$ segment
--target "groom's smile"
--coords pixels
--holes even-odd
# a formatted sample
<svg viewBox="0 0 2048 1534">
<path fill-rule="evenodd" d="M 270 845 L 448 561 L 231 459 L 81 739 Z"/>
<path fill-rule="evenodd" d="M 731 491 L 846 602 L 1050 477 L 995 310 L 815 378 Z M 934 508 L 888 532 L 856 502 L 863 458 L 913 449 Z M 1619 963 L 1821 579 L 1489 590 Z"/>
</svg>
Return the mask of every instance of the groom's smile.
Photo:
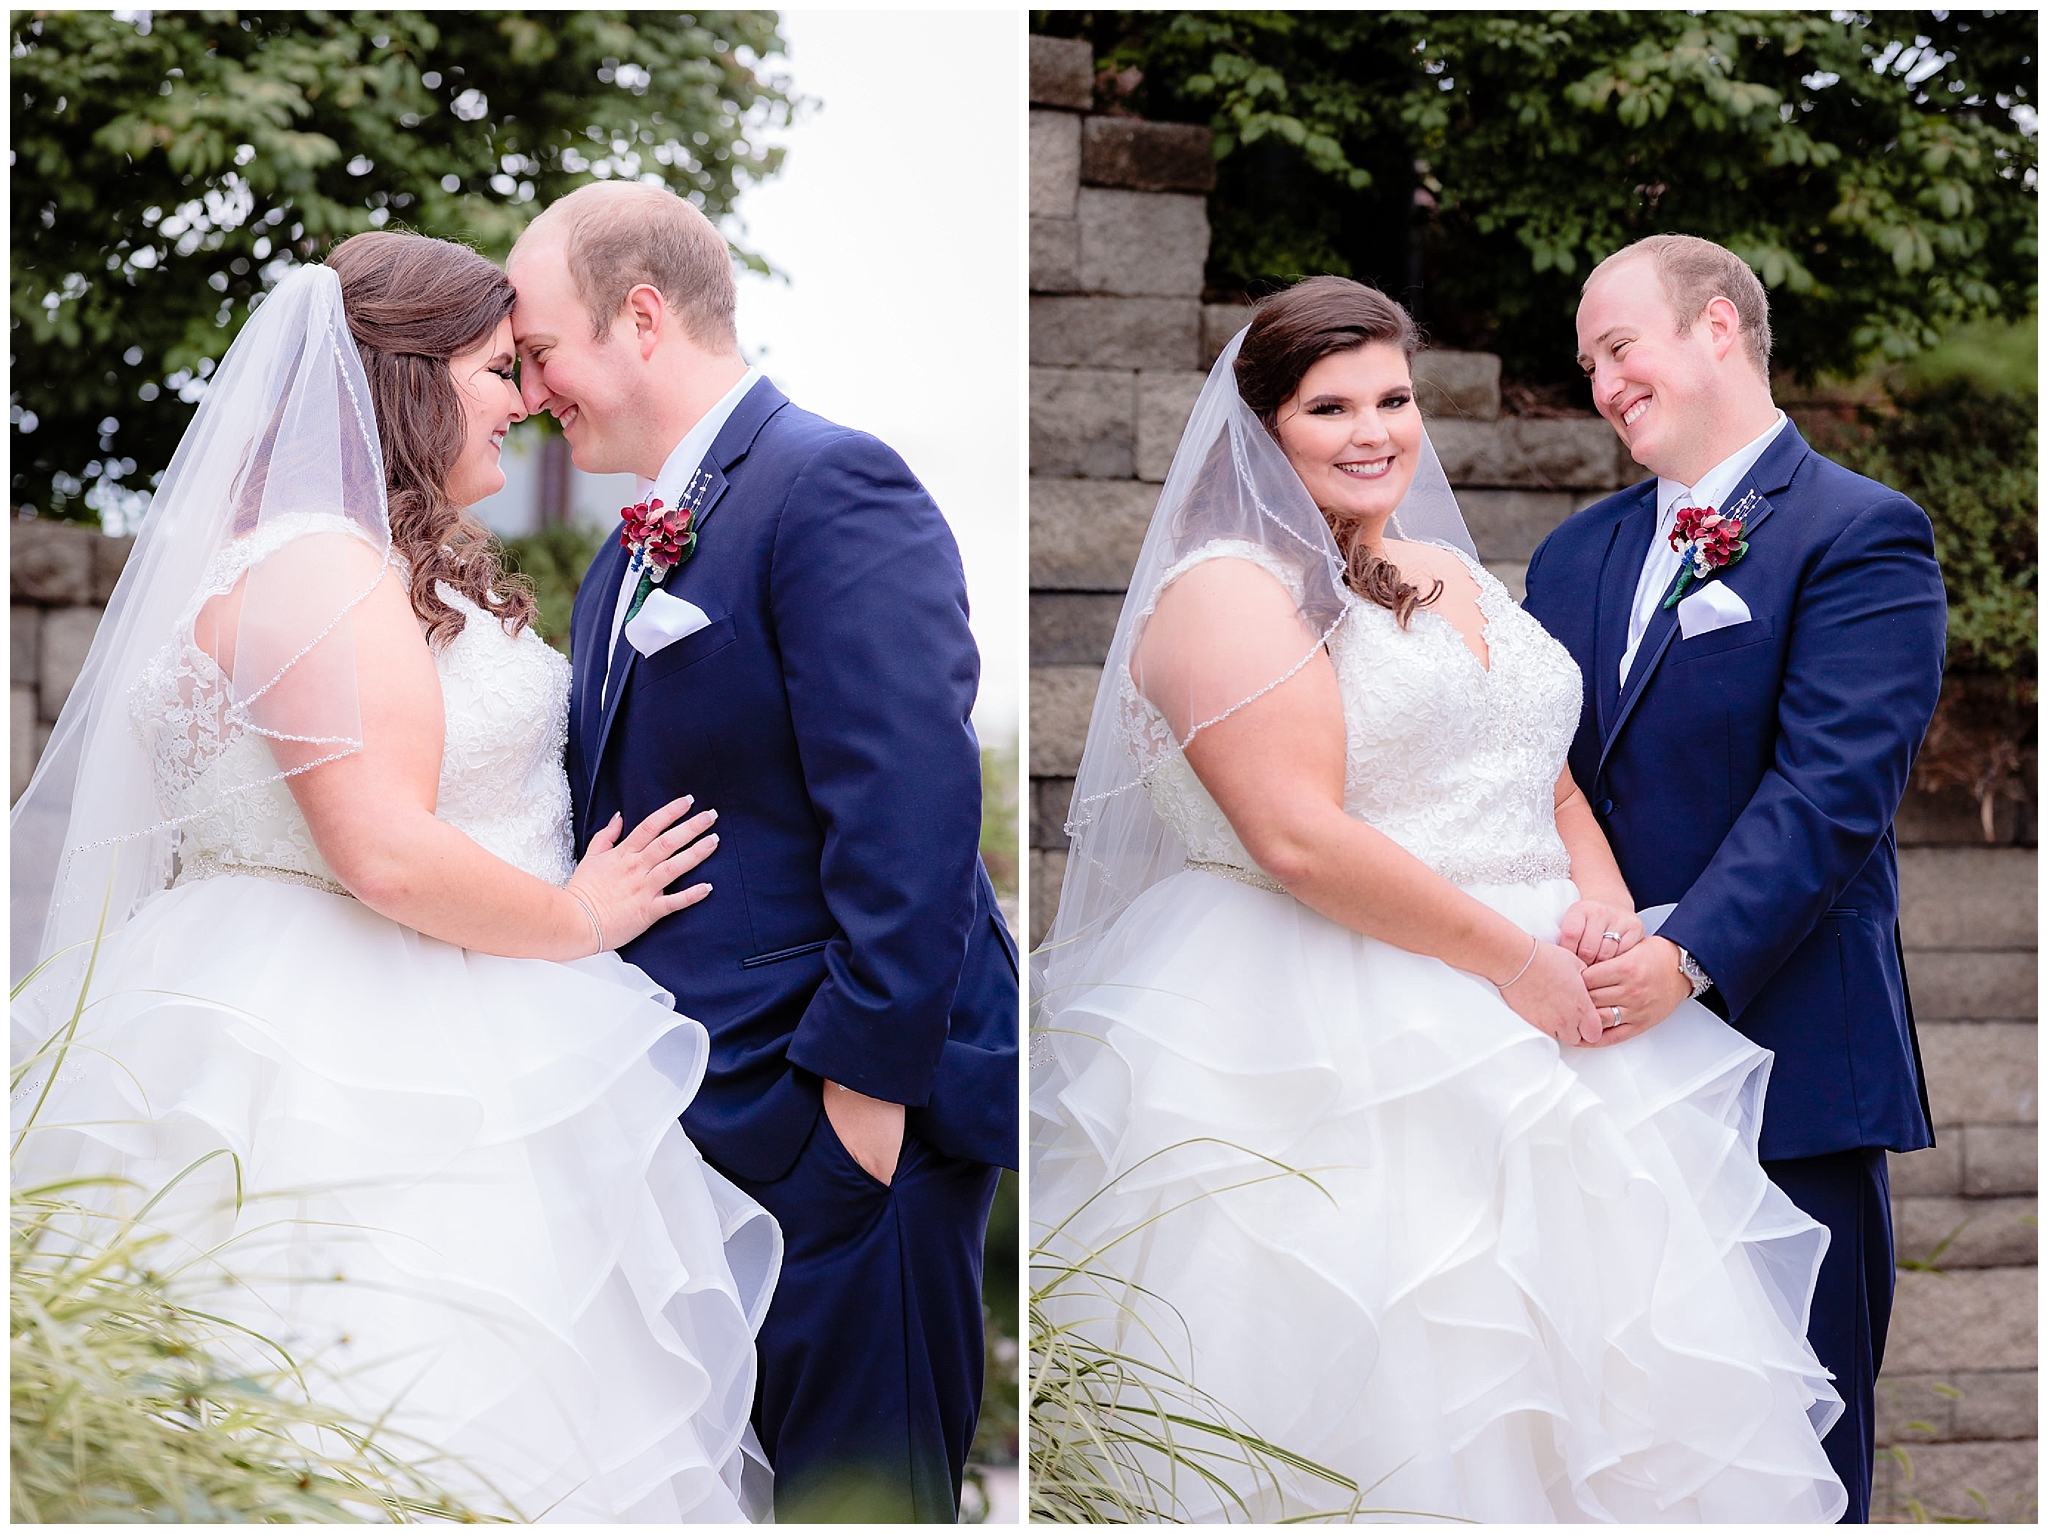
<svg viewBox="0 0 2048 1534">
<path fill-rule="evenodd" d="M 527 412 L 552 414 L 572 450 L 572 460 L 586 472 L 606 472 L 626 465 L 613 464 L 602 432 L 591 429 L 603 419 L 602 408 L 596 421 L 586 421 L 586 391 L 595 391 L 600 404 L 609 394 L 605 367 L 604 344 L 594 339 L 587 309 L 557 241 L 542 236 L 523 244 L 507 267 L 517 294 L 512 320 L 522 365 L 519 385 Z"/>
<path fill-rule="evenodd" d="M 1645 257 L 1621 262 L 1601 270 L 1587 283 L 1578 312 L 1579 364 L 1589 378 L 1595 409 L 1610 423 L 1638 465 L 1688 486 L 1729 451 L 1729 436 L 1736 447 L 1755 433 L 1747 414 L 1727 410 L 1718 381 L 1723 356 L 1736 342 L 1730 337 L 1718 338 L 1706 312 L 1683 328 L 1655 263 Z M 1735 366 L 1749 368 L 1745 353 L 1737 351 Z"/>
<path fill-rule="evenodd" d="M 522 363 L 521 392 L 528 413 L 545 410 L 556 419 L 577 468 L 595 474 L 627 472 L 653 480 L 684 433 L 746 372 L 736 345 L 730 339 L 699 342 L 691 333 L 695 310 L 677 306 L 654 282 L 611 283 L 623 291 L 616 310 L 599 319 L 586 286 L 594 280 L 588 271 L 578 274 L 569 257 L 569 228 L 542 215 L 520 240 L 506 266 L 517 296 L 511 320 Z"/>
</svg>

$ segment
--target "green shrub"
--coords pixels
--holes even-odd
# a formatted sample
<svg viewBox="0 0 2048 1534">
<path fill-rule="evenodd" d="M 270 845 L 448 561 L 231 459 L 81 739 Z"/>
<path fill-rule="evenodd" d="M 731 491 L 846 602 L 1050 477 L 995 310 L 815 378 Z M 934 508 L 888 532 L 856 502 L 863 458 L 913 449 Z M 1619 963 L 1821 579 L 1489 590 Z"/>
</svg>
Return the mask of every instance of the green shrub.
<svg viewBox="0 0 2048 1534">
<path fill-rule="evenodd" d="M 1994 675 L 2030 685 L 2037 668 L 2038 397 L 2031 393 L 1981 394 L 1962 378 L 1894 398 L 1890 409 L 1863 409 L 1858 433 L 1835 454 L 1842 463 L 1911 497 L 1929 513 L 1948 596 L 1949 666 L 1955 672 Z"/>
<path fill-rule="evenodd" d="M 522 575 L 531 582 L 539 609 L 534 627 L 541 637 L 565 655 L 569 653 L 569 633 L 574 601 L 584 573 L 605 541 L 605 531 L 572 522 L 552 523 L 533 534 L 502 540 L 505 567 L 510 574 Z"/>
<path fill-rule="evenodd" d="M 999 895 L 1014 899 L 1019 886 L 1018 794 L 1019 760 L 1015 742 L 1003 748 L 984 747 L 981 753 L 983 796 L 983 815 L 980 849 L 982 860 Z"/>
</svg>

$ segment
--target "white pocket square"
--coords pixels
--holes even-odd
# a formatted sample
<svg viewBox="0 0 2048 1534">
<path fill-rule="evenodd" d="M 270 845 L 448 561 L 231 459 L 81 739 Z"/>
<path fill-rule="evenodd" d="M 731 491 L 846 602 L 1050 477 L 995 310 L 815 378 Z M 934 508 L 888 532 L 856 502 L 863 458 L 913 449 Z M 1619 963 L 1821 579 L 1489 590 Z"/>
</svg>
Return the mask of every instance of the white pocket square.
<svg viewBox="0 0 2048 1534">
<path fill-rule="evenodd" d="M 707 626 L 712 621 L 704 612 L 693 604 L 656 588 L 649 593 L 640 610 L 624 627 L 625 638 L 641 656 L 650 657 L 669 645 Z"/>
<path fill-rule="evenodd" d="M 1682 639 L 1688 639 L 1751 620 L 1752 615 L 1743 600 L 1723 582 L 1711 581 L 1678 603 L 1677 610 Z"/>
</svg>

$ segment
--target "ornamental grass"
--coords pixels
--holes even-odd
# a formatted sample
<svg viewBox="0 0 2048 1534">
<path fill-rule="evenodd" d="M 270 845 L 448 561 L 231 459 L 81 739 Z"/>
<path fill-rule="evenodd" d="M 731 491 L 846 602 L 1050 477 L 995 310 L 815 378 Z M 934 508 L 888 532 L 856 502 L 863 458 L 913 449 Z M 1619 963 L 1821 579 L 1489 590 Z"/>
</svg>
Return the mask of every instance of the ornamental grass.
<svg viewBox="0 0 2048 1534">
<path fill-rule="evenodd" d="M 1080 1250 L 1065 1234 L 1080 1209 L 1045 1231 L 1030 1249 L 1029 1334 L 1029 1519 L 1049 1523 L 1169 1523 L 1189 1521 L 1191 1496 L 1221 1504 L 1231 1521 L 1295 1523 L 1348 1522 L 1365 1516 L 1429 1519 L 1439 1515 L 1368 1508 L 1358 1482 L 1264 1438 L 1229 1408 L 1166 1362 L 1185 1352 L 1161 1338 L 1149 1315 L 1180 1317 L 1160 1298 L 1116 1273 L 1111 1249 L 1209 1193 L 1156 1212 L 1098 1250 Z M 1319 1187 L 1309 1175 L 1247 1151 L 1245 1156 L 1268 1167 L 1235 1187 L 1293 1176 Z M 1161 1150 L 1128 1170 L 1193 1145 L 1226 1141 L 1193 1140 Z M 1081 1319 L 1056 1319 L 1056 1313 L 1087 1310 Z M 1114 1181 L 1088 1201 L 1112 1191 Z"/>
<path fill-rule="evenodd" d="M 10 1191 L 10 1507 L 12 1522 L 315 1522 L 484 1521 L 431 1479 L 438 1450 L 323 1405 L 309 1386 L 309 1368 L 277 1344 L 208 1312 L 207 1296 L 235 1284 L 231 1251 L 209 1253 L 204 1275 L 170 1257 L 169 1237 L 143 1225 L 155 1198 L 127 1217 L 103 1213 L 88 1202 L 94 1182 L 80 1181 Z M 12 1141 L 16 1150 L 34 1132 L 49 1087 L 71 1052 L 84 1006 L 84 986 L 72 1016 L 45 1045 L 11 1070 L 12 1099 L 28 1110 Z"/>
</svg>

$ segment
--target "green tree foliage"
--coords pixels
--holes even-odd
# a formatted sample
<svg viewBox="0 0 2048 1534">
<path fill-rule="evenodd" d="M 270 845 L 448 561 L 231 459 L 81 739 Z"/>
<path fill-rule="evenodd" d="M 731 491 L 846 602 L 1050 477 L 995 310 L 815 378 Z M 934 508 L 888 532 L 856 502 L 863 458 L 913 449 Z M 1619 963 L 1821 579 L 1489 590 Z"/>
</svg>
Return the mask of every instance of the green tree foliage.
<svg viewBox="0 0 2048 1534">
<path fill-rule="evenodd" d="M 1101 68 L 1098 107 L 1211 125 L 1219 161 L 1209 276 L 1215 289 L 1257 292 L 1319 270 L 1353 275 L 1405 296 L 1441 342 L 1501 351 L 1510 377 L 1535 382 L 1571 379 L 1570 319 L 1584 275 L 1613 249 L 1654 232 L 1688 232 L 1720 241 L 1752 262 L 1772 292 L 1779 361 L 1805 379 L 1931 346 L 1946 328 L 1980 316 L 2022 317 L 2032 309 L 2037 259 L 2034 12 L 1236 12 L 1034 12 L 1036 30 L 1090 40 Z"/>
<path fill-rule="evenodd" d="M 13 263 L 11 324 L 14 505 L 53 514 L 118 521 L 167 462 L 213 367 L 261 296 L 290 269 L 364 229 L 398 226 L 466 242 L 498 258 L 540 207 L 593 177 L 657 179 L 722 218 L 745 185 L 774 174 L 781 156 L 756 136 L 793 110 L 786 81 L 763 70 L 781 44 L 774 12 L 158 12 L 123 19 L 104 12 L 13 12 Z"/>
</svg>

